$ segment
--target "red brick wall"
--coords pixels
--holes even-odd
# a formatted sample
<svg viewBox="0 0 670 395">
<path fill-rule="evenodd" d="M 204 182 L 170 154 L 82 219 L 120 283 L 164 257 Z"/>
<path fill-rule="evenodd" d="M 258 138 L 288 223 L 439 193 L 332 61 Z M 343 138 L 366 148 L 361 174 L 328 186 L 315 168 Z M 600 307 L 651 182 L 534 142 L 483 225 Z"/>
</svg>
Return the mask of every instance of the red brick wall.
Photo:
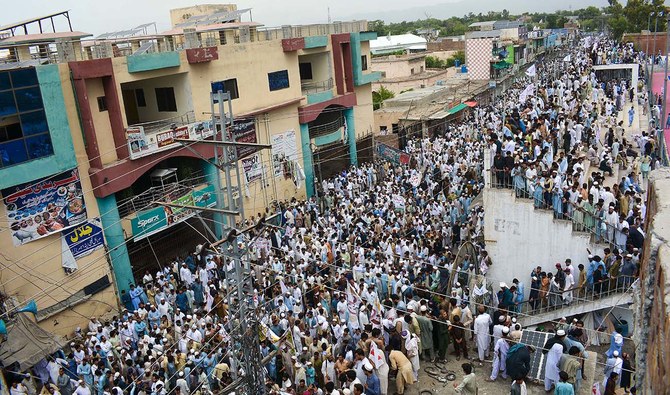
<svg viewBox="0 0 670 395">
<path fill-rule="evenodd" d="M 660 32 L 655 35 L 653 34 L 642 34 L 638 33 L 634 34 L 624 34 L 623 38 L 623 42 L 632 42 L 636 50 L 647 51 L 647 42 L 648 44 L 648 53 L 652 53 L 655 43 L 656 53 L 657 54 L 659 50 L 663 53 L 666 47 L 666 43 L 667 33 L 663 32 Z"/>
<path fill-rule="evenodd" d="M 431 42 L 427 43 L 427 51 L 465 51 L 465 41 L 460 41 L 444 40 L 440 42 Z"/>
</svg>

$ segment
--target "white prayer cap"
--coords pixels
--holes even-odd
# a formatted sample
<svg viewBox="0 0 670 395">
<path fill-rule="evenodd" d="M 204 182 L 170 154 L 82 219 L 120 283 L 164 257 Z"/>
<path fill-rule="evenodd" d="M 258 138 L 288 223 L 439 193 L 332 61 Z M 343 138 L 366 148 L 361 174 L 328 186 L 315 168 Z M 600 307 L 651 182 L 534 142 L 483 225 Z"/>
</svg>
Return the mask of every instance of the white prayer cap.
<svg viewBox="0 0 670 395">
<path fill-rule="evenodd" d="M 507 286 L 508 285 L 504 282 L 500 282 L 500 288 L 506 288 Z"/>
<path fill-rule="evenodd" d="M 420 309 L 421 312 L 425 312 L 427 311 L 427 307 L 424 305 L 425 306 L 421 306 Z"/>
<path fill-rule="evenodd" d="M 508 327 L 503 327 L 502 329 L 502 333 L 504 334 L 508 334 L 510 330 L 509 329 Z"/>
<path fill-rule="evenodd" d="M 616 350 L 613 351 L 613 356 L 616 357 L 620 356 L 619 355 L 619 352 Z"/>
<path fill-rule="evenodd" d="M 556 333 L 557 336 L 565 336 L 566 334 L 565 330 L 561 329 L 559 329 Z"/>
</svg>

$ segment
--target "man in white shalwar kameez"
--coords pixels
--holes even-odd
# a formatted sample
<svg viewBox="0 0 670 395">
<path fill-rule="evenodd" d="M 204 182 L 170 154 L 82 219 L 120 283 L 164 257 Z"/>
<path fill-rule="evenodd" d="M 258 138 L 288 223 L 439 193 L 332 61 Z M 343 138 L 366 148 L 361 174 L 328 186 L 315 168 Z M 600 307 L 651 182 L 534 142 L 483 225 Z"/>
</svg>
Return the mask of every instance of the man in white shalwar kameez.
<svg viewBox="0 0 670 395">
<path fill-rule="evenodd" d="M 419 349 L 417 336 L 414 334 L 412 334 L 408 331 L 403 331 L 402 334 L 405 341 L 406 355 L 410 361 L 412 365 L 413 373 L 416 381 L 418 381 L 418 373 L 420 368 Z"/>
<path fill-rule="evenodd" d="M 559 381 L 559 377 L 560 369 L 559 365 L 563 351 L 563 346 L 556 342 L 548 352 L 546 356 L 545 373 L 545 378 L 544 382 L 546 391 L 550 391 Z"/>
<path fill-rule="evenodd" d="M 488 357 L 490 344 L 489 337 L 489 330 L 492 320 L 489 314 L 485 310 L 485 306 L 478 306 L 479 315 L 474 319 L 474 333 L 476 337 L 478 356 L 480 364 Z"/>
<path fill-rule="evenodd" d="M 491 375 L 488 381 L 496 381 L 499 372 L 503 378 L 503 379 L 507 379 L 506 368 L 506 361 L 507 353 L 510 347 L 507 341 L 507 337 L 509 333 L 509 327 L 503 328 L 502 337 L 498 339 L 494 347 L 494 356 Z"/>
</svg>

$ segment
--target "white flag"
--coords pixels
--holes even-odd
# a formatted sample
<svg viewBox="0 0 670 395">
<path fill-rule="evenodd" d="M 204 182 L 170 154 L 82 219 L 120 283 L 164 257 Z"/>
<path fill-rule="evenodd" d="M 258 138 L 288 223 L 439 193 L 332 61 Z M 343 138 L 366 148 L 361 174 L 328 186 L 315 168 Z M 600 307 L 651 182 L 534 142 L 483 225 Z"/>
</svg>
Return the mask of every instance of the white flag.
<svg viewBox="0 0 670 395">
<path fill-rule="evenodd" d="M 73 254 L 70 249 L 63 235 L 61 238 L 61 250 L 62 266 L 68 274 L 73 272 L 77 270 L 78 266 L 75 259 Z"/>
<path fill-rule="evenodd" d="M 530 77 L 535 77 L 536 75 L 536 65 L 534 64 L 526 70 L 526 75 Z"/>
<path fill-rule="evenodd" d="M 378 347 L 375 342 L 371 342 L 371 345 L 369 354 L 369 358 L 374 365 L 376 369 L 379 369 L 385 362 L 385 356 L 383 352 Z"/>
</svg>

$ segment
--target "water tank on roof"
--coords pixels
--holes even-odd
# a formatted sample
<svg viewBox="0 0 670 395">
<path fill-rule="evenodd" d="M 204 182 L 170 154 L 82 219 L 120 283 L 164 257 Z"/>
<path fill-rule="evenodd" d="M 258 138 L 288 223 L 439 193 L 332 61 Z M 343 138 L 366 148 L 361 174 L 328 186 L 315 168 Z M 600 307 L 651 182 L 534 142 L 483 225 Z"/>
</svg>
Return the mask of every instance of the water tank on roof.
<svg viewBox="0 0 670 395">
<path fill-rule="evenodd" d="M 466 73 L 468 72 L 467 67 L 465 64 L 461 66 L 461 73 Z"/>
<path fill-rule="evenodd" d="M 455 59 L 455 66 L 457 69 L 460 65 L 460 59 Z"/>
</svg>

